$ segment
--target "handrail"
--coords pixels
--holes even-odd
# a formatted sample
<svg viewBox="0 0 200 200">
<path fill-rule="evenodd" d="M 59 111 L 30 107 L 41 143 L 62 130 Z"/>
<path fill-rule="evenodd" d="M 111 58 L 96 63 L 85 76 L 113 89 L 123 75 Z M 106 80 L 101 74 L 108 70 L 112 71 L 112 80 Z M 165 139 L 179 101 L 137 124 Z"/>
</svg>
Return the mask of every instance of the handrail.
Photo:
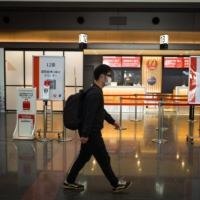
<svg viewBox="0 0 200 200">
<path fill-rule="evenodd" d="M 116 103 L 112 102 L 114 103 L 104 103 L 104 105 L 116 105 L 120 106 L 120 105 L 124 106 L 122 105 L 127 106 L 138 105 L 143 106 L 154 105 L 154 106 L 159 104 L 155 103 Z M 200 106 L 200 104 L 184 104 L 170 103 L 162 103 L 163 106 Z"/>
<path fill-rule="evenodd" d="M 146 98 L 121 98 L 124 100 L 140 100 L 153 101 L 159 101 L 162 99 L 160 98 L 156 98 L 152 99 Z M 164 100 L 177 101 L 187 101 L 187 99 L 177 99 L 179 98 L 174 99 L 168 98 L 164 98 Z"/>
<path fill-rule="evenodd" d="M 170 97 L 168 96 L 173 97 L 186 97 L 189 95 L 169 95 L 165 94 L 167 95 L 155 94 L 103 94 L 103 96 L 133 96 L 137 95 L 137 97 L 140 96 L 160 96 L 161 97 L 163 96 Z"/>
</svg>

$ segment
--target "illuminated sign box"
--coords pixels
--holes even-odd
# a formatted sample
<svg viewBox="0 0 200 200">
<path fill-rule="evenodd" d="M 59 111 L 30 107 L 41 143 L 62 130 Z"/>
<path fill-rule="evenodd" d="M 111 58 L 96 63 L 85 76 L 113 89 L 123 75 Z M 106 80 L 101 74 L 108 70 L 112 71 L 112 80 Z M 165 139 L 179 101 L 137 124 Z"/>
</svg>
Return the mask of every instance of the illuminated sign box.
<svg viewBox="0 0 200 200">
<path fill-rule="evenodd" d="M 131 57 L 125 56 L 127 57 L 122 57 L 122 67 L 138 68 L 140 68 L 140 57 L 139 56 L 135 57 Z"/>
<path fill-rule="evenodd" d="M 164 68 L 189 68 L 189 57 L 165 57 L 164 60 Z"/>
<path fill-rule="evenodd" d="M 109 65 L 111 67 L 121 67 L 122 66 L 122 62 L 121 64 L 122 57 L 120 56 L 103 56 L 103 64 Z"/>
</svg>

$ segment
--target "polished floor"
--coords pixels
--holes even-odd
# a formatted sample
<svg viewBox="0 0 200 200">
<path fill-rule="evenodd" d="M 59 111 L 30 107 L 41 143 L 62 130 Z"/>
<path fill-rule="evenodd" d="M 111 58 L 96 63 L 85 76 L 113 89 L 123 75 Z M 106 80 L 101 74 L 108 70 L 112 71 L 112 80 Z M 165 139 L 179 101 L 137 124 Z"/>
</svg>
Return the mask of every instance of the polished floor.
<svg viewBox="0 0 200 200">
<path fill-rule="evenodd" d="M 114 130 L 113 127 L 105 122 L 105 127 L 102 131 L 106 146 L 111 158 L 111 163 L 114 171 L 118 178 L 124 177 L 124 179 L 133 181 L 131 188 L 126 191 L 116 194 L 112 193 L 111 187 L 94 158 L 91 159 L 80 172 L 77 178 L 77 182 L 85 185 L 85 191 L 76 191 L 63 189 L 62 185 L 66 175 L 69 171 L 71 166 L 79 151 L 79 139 L 76 132 L 67 130 L 66 137 L 73 140 L 66 142 L 57 142 L 57 134 L 62 128 L 62 114 L 57 113 L 53 114 L 53 128 L 56 133 L 47 133 L 47 138 L 53 138 L 52 142 L 40 142 L 36 140 L 31 141 L 17 140 L 13 140 L 12 135 L 15 127 L 16 117 L 16 113 L 0 113 L 0 199 L 3 200 L 54 200 L 113 200 L 158 200 L 200 200 L 200 138 L 194 138 L 194 144 L 186 141 L 186 134 L 197 136 L 199 135 L 199 114 L 195 115 L 196 124 L 187 122 L 189 115 L 178 115 L 172 112 L 165 112 L 162 126 L 169 129 L 165 131 L 155 130 L 158 126 L 158 116 L 156 112 L 148 112 L 150 113 L 138 115 L 139 122 L 133 122 L 129 120 L 134 118 L 134 114 L 123 114 L 122 126 L 128 128 L 122 131 Z M 37 120 L 37 129 L 43 128 L 43 115 L 38 113 Z M 162 138 L 168 141 L 166 143 L 160 144 L 150 141 L 158 138 L 158 133 L 160 133 Z M 119 114 L 112 114 L 115 119 L 119 120 Z M 36 132 L 36 137 L 39 137 Z"/>
</svg>

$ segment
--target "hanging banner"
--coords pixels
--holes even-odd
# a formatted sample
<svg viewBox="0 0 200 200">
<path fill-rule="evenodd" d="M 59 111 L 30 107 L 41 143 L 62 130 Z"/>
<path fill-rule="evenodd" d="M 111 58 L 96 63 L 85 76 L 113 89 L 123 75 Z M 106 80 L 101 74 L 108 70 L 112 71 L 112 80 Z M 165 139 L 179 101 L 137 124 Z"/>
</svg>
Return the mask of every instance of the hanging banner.
<svg viewBox="0 0 200 200">
<path fill-rule="evenodd" d="M 189 74 L 189 81 L 188 85 L 189 89 L 188 96 L 188 103 L 195 104 L 200 104 L 200 57 L 196 56 L 198 57 L 193 56 L 195 57 L 190 57 Z"/>
<path fill-rule="evenodd" d="M 13 139 L 27 139 L 31 140 L 35 138 L 34 134 L 36 125 L 36 88 L 17 88 L 17 114 L 16 127 L 13 134 Z"/>
<path fill-rule="evenodd" d="M 36 87 L 36 95 L 37 99 L 46 100 L 64 100 L 64 57 L 60 56 L 33 56 L 33 87 Z"/>
</svg>

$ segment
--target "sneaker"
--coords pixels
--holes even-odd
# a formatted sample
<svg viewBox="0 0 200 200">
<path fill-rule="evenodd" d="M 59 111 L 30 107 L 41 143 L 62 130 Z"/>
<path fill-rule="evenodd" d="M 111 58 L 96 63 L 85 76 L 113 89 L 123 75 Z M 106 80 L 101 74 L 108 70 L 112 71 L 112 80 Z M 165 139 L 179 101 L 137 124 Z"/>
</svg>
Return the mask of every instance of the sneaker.
<svg viewBox="0 0 200 200">
<path fill-rule="evenodd" d="M 67 183 L 65 179 L 63 186 L 64 188 L 69 189 L 80 190 L 84 190 L 84 185 L 79 184 L 75 183 Z"/>
<path fill-rule="evenodd" d="M 122 177 L 120 180 L 119 178 L 118 185 L 118 186 L 114 188 L 113 186 L 113 191 L 114 193 L 123 191 L 124 190 L 128 188 L 132 185 L 132 182 L 130 181 L 124 181 Z"/>
</svg>

